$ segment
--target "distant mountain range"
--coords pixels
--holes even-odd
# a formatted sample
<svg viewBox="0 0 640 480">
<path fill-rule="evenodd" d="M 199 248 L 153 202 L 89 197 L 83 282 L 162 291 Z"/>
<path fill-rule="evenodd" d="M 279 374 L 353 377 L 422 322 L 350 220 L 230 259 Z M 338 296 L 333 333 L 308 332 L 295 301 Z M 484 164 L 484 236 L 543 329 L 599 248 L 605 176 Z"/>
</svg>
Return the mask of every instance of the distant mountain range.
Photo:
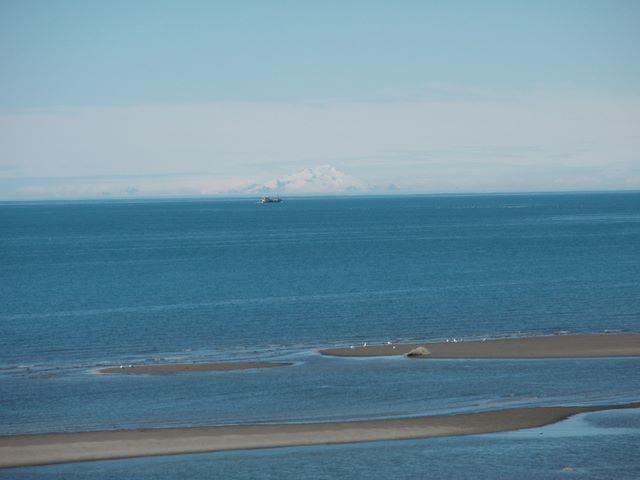
<svg viewBox="0 0 640 480">
<path fill-rule="evenodd" d="M 10 199 L 35 198 L 52 199 L 111 198 L 146 198 L 174 196 L 258 196 L 355 194 L 392 193 L 398 190 L 394 184 L 381 185 L 371 185 L 350 176 L 331 165 L 327 164 L 308 168 L 262 182 L 251 181 L 246 179 L 226 179 L 207 174 L 198 174 L 142 176 L 66 177 L 46 179 L 40 178 L 19 179 L 5 191 L 4 198 Z"/>
</svg>

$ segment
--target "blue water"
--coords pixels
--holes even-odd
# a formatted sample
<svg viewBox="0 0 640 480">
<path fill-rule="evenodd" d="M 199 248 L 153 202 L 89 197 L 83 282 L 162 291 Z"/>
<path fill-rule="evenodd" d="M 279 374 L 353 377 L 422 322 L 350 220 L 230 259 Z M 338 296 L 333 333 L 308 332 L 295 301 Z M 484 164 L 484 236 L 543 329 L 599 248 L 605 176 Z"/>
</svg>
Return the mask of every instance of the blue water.
<svg viewBox="0 0 640 480">
<path fill-rule="evenodd" d="M 535 405 L 617 403 L 640 400 L 640 359 L 625 359 L 413 362 L 406 359 L 338 359 L 318 356 L 316 348 L 362 342 L 485 338 L 564 333 L 640 330 L 640 193 L 289 199 L 281 204 L 261 205 L 252 200 L 217 200 L 0 203 L 0 434 L 234 423 L 328 421 L 340 419 L 397 417 Z M 124 461 L 12 471 L 13 478 L 55 478 L 56 472 L 118 479 L 141 468 L 158 475 L 138 478 L 174 478 L 160 473 L 175 468 L 193 472 L 193 478 L 209 478 L 204 473 L 210 464 L 235 465 L 238 471 L 220 470 L 220 478 L 250 476 L 258 465 L 265 465 L 265 477 L 279 478 L 318 457 L 332 459 L 324 471 L 319 462 L 305 477 L 360 476 L 358 465 L 348 471 L 349 459 L 361 456 L 363 464 L 379 456 L 380 447 L 418 471 L 431 468 L 450 450 L 478 462 L 512 445 L 514 458 L 533 447 L 540 450 L 538 475 L 523 478 L 555 478 L 558 473 L 543 452 L 581 448 L 605 434 L 544 439 L 488 436 L 374 444 Z M 98 376 L 93 371 L 103 365 L 250 359 L 290 360 L 294 366 L 269 370 L 140 377 Z M 637 430 L 605 436 L 612 445 L 584 458 L 610 467 L 610 448 L 630 450 L 640 437 Z M 440 477 L 467 478 L 459 469 L 446 470 L 443 462 Z M 382 473 L 397 473 L 395 462 L 376 462 Z M 609 478 L 591 468 L 575 478 Z"/>
</svg>

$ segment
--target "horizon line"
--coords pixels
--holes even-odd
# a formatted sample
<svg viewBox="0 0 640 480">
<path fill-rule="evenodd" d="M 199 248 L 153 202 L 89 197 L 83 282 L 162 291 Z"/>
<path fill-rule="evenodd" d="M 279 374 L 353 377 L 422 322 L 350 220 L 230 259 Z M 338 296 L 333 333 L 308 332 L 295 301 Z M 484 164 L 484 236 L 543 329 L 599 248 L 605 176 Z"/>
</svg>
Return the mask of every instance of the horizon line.
<svg viewBox="0 0 640 480">
<path fill-rule="evenodd" d="M 640 188 L 635 187 L 628 189 L 572 190 L 543 190 L 521 191 L 496 191 L 484 192 L 480 191 L 458 192 L 409 192 L 405 193 L 393 192 L 377 192 L 365 193 L 361 192 L 303 193 L 258 195 L 236 194 L 223 193 L 219 194 L 197 195 L 178 195 L 122 196 L 63 197 L 31 198 L 20 199 L 16 198 L 0 198 L 0 204 L 23 203 L 77 203 L 84 202 L 97 203 L 122 202 L 126 203 L 164 201 L 212 201 L 254 200 L 267 196 L 277 196 L 283 199 L 291 198 L 303 200 L 308 199 L 366 198 L 389 197 L 449 197 L 472 196 L 506 196 L 539 195 L 618 194 L 627 194 L 640 193 Z"/>
</svg>

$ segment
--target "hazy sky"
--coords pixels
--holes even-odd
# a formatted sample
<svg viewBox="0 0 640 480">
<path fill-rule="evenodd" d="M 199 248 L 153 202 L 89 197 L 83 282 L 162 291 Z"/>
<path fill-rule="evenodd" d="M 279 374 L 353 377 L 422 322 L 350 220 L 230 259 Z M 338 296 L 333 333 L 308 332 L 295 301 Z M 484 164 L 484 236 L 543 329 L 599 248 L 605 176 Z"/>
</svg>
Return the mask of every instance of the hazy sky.
<svg viewBox="0 0 640 480">
<path fill-rule="evenodd" d="M 293 174 L 302 169 L 332 164 L 363 191 L 384 191 L 392 183 L 401 192 L 446 192 L 556 190 L 640 189 L 640 2 L 634 1 L 303 1 L 59 1 L 0 0 L 0 198 L 72 197 L 222 193 Z"/>
</svg>

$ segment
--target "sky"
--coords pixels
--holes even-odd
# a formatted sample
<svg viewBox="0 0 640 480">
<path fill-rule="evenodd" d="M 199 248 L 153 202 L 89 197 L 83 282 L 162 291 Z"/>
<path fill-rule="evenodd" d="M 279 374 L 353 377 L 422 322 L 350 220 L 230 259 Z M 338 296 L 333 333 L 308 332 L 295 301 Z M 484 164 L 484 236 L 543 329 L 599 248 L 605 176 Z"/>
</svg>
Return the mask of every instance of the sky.
<svg viewBox="0 0 640 480">
<path fill-rule="evenodd" d="M 634 0 L 476 1 L 277 0 L 195 1 L 0 0 L 0 199 L 93 198 L 142 196 L 337 193 L 432 193 L 615 190 L 640 189 L 640 3 Z"/>
</svg>

